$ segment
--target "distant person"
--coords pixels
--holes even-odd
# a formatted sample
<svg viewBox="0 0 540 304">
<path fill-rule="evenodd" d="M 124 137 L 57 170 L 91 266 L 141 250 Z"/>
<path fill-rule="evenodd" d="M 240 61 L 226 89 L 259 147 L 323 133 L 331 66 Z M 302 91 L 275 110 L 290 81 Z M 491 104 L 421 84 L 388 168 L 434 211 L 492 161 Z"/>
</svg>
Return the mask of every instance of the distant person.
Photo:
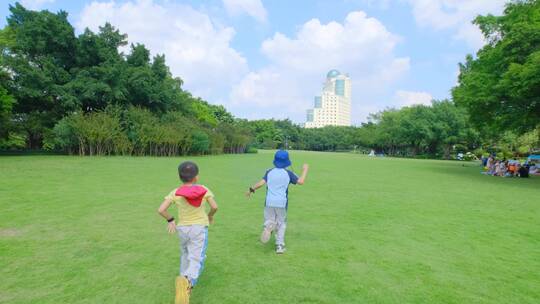
<svg viewBox="0 0 540 304">
<path fill-rule="evenodd" d="M 483 154 L 481 157 L 481 163 L 482 167 L 486 168 L 487 166 L 487 162 L 489 158 L 484 156 Z"/>
<path fill-rule="evenodd" d="M 180 164 L 178 168 L 180 180 L 184 183 L 178 188 L 171 191 L 165 198 L 158 210 L 159 214 L 167 220 L 169 233 L 173 233 L 177 232 L 180 240 L 180 247 L 181 253 L 179 275 L 176 279 L 175 285 L 176 287 L 175 304 L 188 304 L 192 289 L 196 284 L 198 279 L 203 269 L 208 239 L 208 228 L 209 224 L 213 223 L 213 219 L 218 207 L 213 194 L 207 187 L 197 184 L 199 170 L 196 164 L 189 161 Z M 175 218 L 166 211 L 173 202 L 178 208 L 178 225 L 175 221 Z M 210 207 L 210 211 L 206 214 L 203 201 L 206 201 Z"/>
<path fill-rule="evenodd" d="M 494 158 L 490 155 L 487 160 L 486 162 L 486 166 L 487 170 L 490 170 L 491 169 L 494 162 Z"/>
<path fill-rule="evenodd" d="M 501 163 L 500 161 L 496 161 L 494 166 L 494 170 L 495 170 L 493 175 L 496 176 L 501 176 Z"/>
<path fill-rule="evenodd" d="M 529 176 L 529 170 L 528 166 L 524 165 L 523 166 L 519 165 L 518 166 L 517 173 L 519 177 L 526 178 L 530 177 Z"/>
<path fill-rule="evenodd" d="M 287 222 L 288 194 L 288 190 L 289 184 L 293 184 L 304 185 L 308 170 L 308 165 L 304 163 L 302 173 L 300 177 L 286 168 L 291 165 L 288 152 L 284 150 L 278 150 L 275 154 L 273 163 L 275 167 L 267 171 L 262 180 L 252 186 L 246 194 L 249 197 L 258 189 L 266 184 L 267 188 L 264 212 L 264 227 L 260 239 L 262 243 L 267 243 L 271 237 L 271 233 L 275 231 L 276 254 L 282 254 L 286 251 L 285 244 L 285 234 Z"/>
<path fill-rule="evenodd" d="M 527 166 L 530 175 L 540 175 L 540 164 L 534 164 L 536 165 L 528 166 Z"/>
<path fill-rule="evenodd" d="M 508 161 L 504 160 L 499 163 L 499 172 L 498 176 L 504 177 L 505 175 L 506 177 L 507 169 L 507 162 Z"/>
<path fill-rule="evenodd" d="M 488 174 L 494 176 L 496 175 L 498 166 L 496 161 L 494 160 L 493 160 L 490 165 L 488 172 Z"/>
<path fill-rule="evenodd" d="M 506 176 L 508 177 L 512 177 L 516 175 L 517 173 L 517 164 L 514 162 L 509 162 L 507 167 L 507 171 Z"/>
</svg>

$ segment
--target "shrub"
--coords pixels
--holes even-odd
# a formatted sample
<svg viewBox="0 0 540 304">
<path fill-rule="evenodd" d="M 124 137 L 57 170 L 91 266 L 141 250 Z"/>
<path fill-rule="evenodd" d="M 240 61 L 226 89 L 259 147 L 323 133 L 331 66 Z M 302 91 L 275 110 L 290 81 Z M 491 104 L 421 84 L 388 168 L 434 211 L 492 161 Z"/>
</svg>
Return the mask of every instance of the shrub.
<svg viewBox="0 0 540 304">
<path fill-rule="evenodd" d="M 245 153 L 258 153 L 258 149 L 255 147 L 252 146 L 248 147 L 245 151 Z"/>
<path fill-rule="evenodd" d="M 225 136 L 216 132 L 211 132 L 209 138 L 210 136 L 210 153 L 213 154 L 219 154 L 223 153 L 225 145 Z"/>
<path fill-rule="evenodd" d="M 63 118 L 56 124 L 49 137 L 45 138 L 45 146 L 49 149 L 61 149 L 70 153 L 77 153 L 81 155 L 140 155 L 167 156 L 195 154 L 243 153 L 246 145 L 250 140 L 249 136 L 231 124 L 223 124 L 213 130 L 201 125 L 179 112 L 172 111 L 164 114 L 160 117 L 148 110 L 136 107 L 131 107 L 125 110 L 114 107 L 110 107 L 103 111 L 98 111 L 85 114 L 79 113 L 73 113 Z"/>
<path fill-rule="evenodd" d="M 85 115 L 77 113 L 72 114 L 64 118 L 57 123 L 53 130 L 54 140 L 47 140 L 49 148 L 59 148 L 71 153 L 77 151 L 79 155 L 98 155 L 127 154 L 131 153 L 132 147 L 126 134 L 121 126 L 120 117 L 115 113 L 104 112 L 93 112 Z"/>
<path fill-rule="evenodd" d="M 475 156 L 476 155 L 470 152 L 468 152 L 464 154 L 463 160 L 468 161 L 476 160 L 478 158 Z"/>
<path fill-rule="evenodd" d="M 191 147 L 191 152 L 195 154 L 204 154 L 208 152 L 210 147 L 210 140 L 208 136 L 205 132 L 197 130 L 192 134 L 192 137 L 193 143 Z"/>
<path fill-rule="evenodd" d="M 27 135 L 23 133 L 16 133 L 10 132 L 7 139 L 1 139 L 0 137 L 0 150 L 21 150 L 25 148 L 26 146 L 27 139 Z"/>
<path fill-rule="evenodd" d="M 62 119 L 54 126 L 52 134 L 53 134 L 53 138 L 47 140 L 49 146 L 53 149 L 60 149 L 65 151 L 69 153 L 69 154 L 73 154 L 76 149 L 78 145 L 78 140 L 72 125 L 73 116 L 69 116 Z"/>
<path fill-rule="evenodd" d="M 478 157 L 479 158 L 483 156 L 487 157 L 488 155 L 489 157 L 489 153 L 488 153 L 481 148 L 476 148 L 478 149 L 475 149 L 472 153 Z"/>
</svg>

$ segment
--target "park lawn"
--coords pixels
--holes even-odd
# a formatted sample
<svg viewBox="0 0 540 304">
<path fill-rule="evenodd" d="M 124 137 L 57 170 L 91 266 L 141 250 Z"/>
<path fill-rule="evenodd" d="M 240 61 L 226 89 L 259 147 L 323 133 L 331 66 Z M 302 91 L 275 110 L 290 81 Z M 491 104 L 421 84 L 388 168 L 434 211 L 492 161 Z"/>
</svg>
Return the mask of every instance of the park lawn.
<svg viewBox="0 0 540 304">
<path fill-rule="evenodd" d="M 258 191 L 250 201 L 243 195 L 249 185 L 259 180 L 271 165 L 272 152 L 262 150 L 259 154 L 192 157 L 201 167 L 201 182 L 214 191 L 220 208 L 210 232 L 206 266 L 190 303 L 540 303 L 540 176 L 529 179 L 511 179 L 483 176 L 477 164 L 447 161 L 378 158 L 342 153 L 291 152 L 294 167 L 298 174 L 302 163 L 307 161 L 311 168 L 306 184 L 291 188 L 286 255 L 276 255 L 272 244 L 263 245 L 258 242 L 262 221 L 264 190 Z M 176 168 L 183 158 L 32 156 L 0 157 L 0 303 L 173 303 L 174 281 L 179 264 L 178 240 L 175 235 L 166 235 L 166 222 L 155 212 L 165 195 L 178 185 Z"/>
</svg>

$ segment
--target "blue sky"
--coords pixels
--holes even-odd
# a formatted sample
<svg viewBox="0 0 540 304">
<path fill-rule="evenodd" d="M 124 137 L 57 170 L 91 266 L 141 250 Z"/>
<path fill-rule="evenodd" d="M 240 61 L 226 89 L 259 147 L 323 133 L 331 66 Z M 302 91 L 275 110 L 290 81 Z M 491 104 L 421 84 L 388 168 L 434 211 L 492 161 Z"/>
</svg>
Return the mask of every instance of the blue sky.
<svg viewBox="0 0 540 304">
<path fill-rule="evenodd" d="M 305 118 L 305 110 L 311 106 L 314 96 L 318 94 L 327 71 L 334 68 L 349 74 L 353 81 L 353 124 L 364 122 L 368 114 L 390 107 L 399 107 L 415 104 L 429 104 L 432 98 L 439 99 L 448 98 L 451 87 L 455 85 L 459 64 L 469 52 L 473 54 L 483 45 L 482 35 L 470 21 L 478 14 L 501 14 L 505 0 L 294 0 L 209 0 L 205 1 L 143 0 L 116 1 L 106 0 L 24 0 L 23 5 L 33 9 L 66 10 L 78 34 L 86 27 L 95 30 L 107 20 L 128 34 L 130 42 L 144 43 L 154 54 L 164 53 L 174 75 L 184 79 L 186 89 L 212 103 L 223 104 L 237 116 L 245 118 L 289 118 L 301 124 Z M 7 3 L 0 6 L 0 26 L 4 26 L 9 12 Z"/>
</svg>

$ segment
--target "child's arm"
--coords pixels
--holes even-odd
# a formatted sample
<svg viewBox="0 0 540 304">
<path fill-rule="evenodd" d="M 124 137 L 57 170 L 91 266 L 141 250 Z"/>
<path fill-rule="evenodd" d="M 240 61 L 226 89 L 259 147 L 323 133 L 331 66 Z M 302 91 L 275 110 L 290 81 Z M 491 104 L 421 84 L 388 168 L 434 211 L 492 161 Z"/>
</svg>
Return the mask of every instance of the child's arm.
<svg viewBox="0 0 540 304">
<path fill-rule="evenodd" d="M 251 187 L 249 189 L 247 193 L 246 191 L 246 196 L 249 197 L 250 197 L 252 193 L 253 193 L 258 189 L 266 184 L 266 181 L 263 179 Z"/>
<path fill-rule="evenodd" d="M 174 218 L 167 210 L 170 206 L 172 202 L 172 199 L 166 198 L 162 203 L 158 209 L 158 213 L 164 218 L 168 221 L 168 226 L 167 228 L 169 233 L 174 233 L 176 230 L 176 224 L 174 220 Z"/>
<path fill-rule="evenodd" d="M 208 197 L 207 200 L 207 202 L 210 206 L 210 210 L 208 214 L 209 223 L 212 224 L 213 222 L 213 217 L 216 212 L 217 212 L 218 208 L 218 206 L 216 202 L 213 197 Z"/>
<path fill-rule="evenodd" d="M 303 170 L 301 175 L 299 179 L 298 180 L 297 184 L 299 185 L 303 185 L 305 183 L 305 179 L 306 179 L 309 167 L 308 163 L 303 165 Z"/>
</svg>

